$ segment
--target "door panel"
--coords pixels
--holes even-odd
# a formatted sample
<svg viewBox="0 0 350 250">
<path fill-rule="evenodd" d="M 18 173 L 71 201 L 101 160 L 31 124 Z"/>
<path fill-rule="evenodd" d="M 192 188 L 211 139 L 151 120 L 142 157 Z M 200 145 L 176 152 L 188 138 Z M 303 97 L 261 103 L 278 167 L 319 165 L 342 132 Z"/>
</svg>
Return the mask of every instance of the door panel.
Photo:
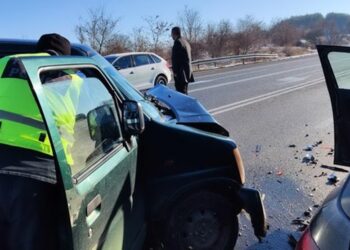
<svg viewBox="0 0 350 250">
<path fill-rule="evenodd" d="M 154 67 L 153 62 L 150 57 L 146 54 L 140 54 L 132 56 L 134 57 L 135 66 L 136 82 L 137 85 L 153 84 L 152 79 L 151 80 L 153 73 L 154 75 Z"/>
<path fill-rule="evenodd" d="M 137 82 L 136 81 L 137 75 L 135 74 L 135 70 L 133 62 L 131 56 L 125 56 L 118 58 L 118 59 L 113 65 L 120 73 L 122 75 L 131 83 Z"/>
<path fill-rule="evenodd" d="M 118 239 L 120 247 L 114 246 L 113 249 L 129 249 L 131 243 L 126 240 L 126 235 L 136 235 L 143 224 L 143 220 L 139 220 L 130 226 L 130 217 L 125 216 L 132 213 L 132 197 L 134 193 L 135 186 L 137 155 L 137 143 L 135 138 L 131 138 L 128 149 L 124 146 L 122 132 L 119 119 L 119 108 L 112 95 L 111 84 L 106 80 L 97 68 L 88 66 L 67 68 L 66 64 L 92 65 L 95 61 L 86 59 L 56 59 L 52 57 L 45 59 L 22 60 L 26 69 L 44 114 L 45 120 L 48 125 L 50 137 L 59 165 L 66 189 L 67 207 L 69 211 L 74 245 L 74 249 L 96 249 L 103 246 L 107 248 L 111 239 Z M 126 227 L 133 230 L 127 231 Z M 40 78 L 38 73 L 40 68 Z"/>
<path fill-rule="evenodd" d="M 349 106 L 350 106 L 350 47 L 328 46 L 317 46 L 318 51 L 326 81 L 332 105 L 334 125 L 335 151 L 334 160 L 335 164 L 350 166 L 350 112 Z"/>
</svg>

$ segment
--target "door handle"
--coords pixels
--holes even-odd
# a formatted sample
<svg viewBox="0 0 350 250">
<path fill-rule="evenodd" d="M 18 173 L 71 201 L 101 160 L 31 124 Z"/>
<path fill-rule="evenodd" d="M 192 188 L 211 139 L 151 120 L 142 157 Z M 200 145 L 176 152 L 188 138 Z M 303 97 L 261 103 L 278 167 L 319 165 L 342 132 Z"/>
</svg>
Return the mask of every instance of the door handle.
<svg viewBox="0 0 350 250">
<path fill-rule="evenodd" d="M 101 209 L 102 199 L 100 194 L 99 194 L 96 196 L 88 203 L 87 208 L 87 213 L 86 211 L 87 217 L 91 215 L 94 211 L 99 211 Z"/>
<path fill-rule="evenodd" d="M 154 66 L 153 68 L 152 66 L 151 70 L 155 70 Z"/>
<path fill-rule="evenodd" d="M 131 70 L 130 74 L 134 74 L 133 70 L 132 72 Z"/>
</svg>

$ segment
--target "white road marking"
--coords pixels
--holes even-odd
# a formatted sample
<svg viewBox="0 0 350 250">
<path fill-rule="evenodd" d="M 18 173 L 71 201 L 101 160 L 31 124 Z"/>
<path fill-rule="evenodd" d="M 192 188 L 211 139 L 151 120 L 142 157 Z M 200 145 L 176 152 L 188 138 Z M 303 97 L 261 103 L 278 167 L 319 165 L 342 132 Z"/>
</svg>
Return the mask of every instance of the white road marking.
<svg viewBox="0 0 350 250">
<path fill-rule="evenodd" d="M 258 73 L 263 72 L 266 70 L 264 69 L 259 69 L 261 70 L 255 69 L 248 72 L 243 73 L 241 72 L 246 70 L 239 71 L 239 70 L 227 72 L 225 72 L 230 74 L 226 74 L 223 76 L 219 76 L 215 77 L 217 75 L 215 74 L 209 76 L 215 76 L 213 77 L 215 78 L 210 77 L 210 78 L 206 80 L 202 80 L 191 83 L 192 86 L 195 85 L 208 82 L 212 82 L 224 79 L 230 78 L 234 78 Z M 196 77 L 195 80 L 197 79 Z"/>
<path fill-rule="evenodd" d="M 190 83 L 190 85 L 195 85 L 199 84 L 213 81 L 215 79 L 211 80 L 203 80 L 197 81 L 193 83 Z"/>
<path fill-rule="evenodd" d="M 321 78 L 301 84 L 274 91 L 265 94 L 250 98 L 240 101 L 228 104 L 208 110 L 213 115 L 217 115 L 225 112 L 234 110 L 243 107 L 259 102 L 275 97 L 295 91 L 308 87 L 318 84 L 324 81 L 324 78 Z"/>
<path fill-rule="evenodd" d="M 210 89 L 226 86 L 231 85 L 242 82 L 259 79 L 262 78 L 273 76 L 282 74 L 295 71 L 313 67 L 317 66 L 319 65 L 309 65 L 311 66 L 306 66 L 283 71 L 276 72 L 263 75 L 256 76 L 233 81 L 228 82 L 214 85 L 203 87 L 195 89 L 189 91 L 189 93 L 192 93 Z"/>
<path fill-rule="evenodd" d="M 278 82 L 293 83 L 302 81 L 306 80 L 307 76 L 302 77 L 292 76 L 288 76 L 290 77 L 286 77 L 278 79 L 277 80 Z"/>
</svg>

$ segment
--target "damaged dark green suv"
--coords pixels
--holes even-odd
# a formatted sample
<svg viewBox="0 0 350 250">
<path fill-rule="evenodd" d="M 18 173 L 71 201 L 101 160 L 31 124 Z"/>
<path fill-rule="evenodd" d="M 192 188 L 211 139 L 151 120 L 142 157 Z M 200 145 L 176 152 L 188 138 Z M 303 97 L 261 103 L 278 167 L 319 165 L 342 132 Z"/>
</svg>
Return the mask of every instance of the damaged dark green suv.
<svg viewBox="0 0 350 250">
<path fill-rule="evenodd" d="M 167 249 L 233 249 L 238 235 L 238 215 L 243 208 L 250 215 L 255 234 L 259 239 L 266 234 L 265 212 L 259 192 L 255 190 L 243 188 L 245 177 L 243 163 L 236 144 L 227 133 L 196 99 L 180 94 L 160 84 L 142 94 L 136 90 L 101 56 L 88 47 L 76 44 L 72 46 L 72 57 L 18 57 L 30 78 L 30 84 L 47 127 L 57 165 L 55 171 L 59 174 L 58 183 L 63 195 L 54 200 L 62 212 L 58 214 L 52 227 L 57 227 L 57 237 L 60 249 L 142 249 L 146 243 L 156 247 L 160 245 Z M 92 105 L 84 105 L 76 116 L 77 136 L 73 152 L 74 165 L 70 167 L 62 148 L 61 136 L 52 116 L 55 111 L 48 103 L 47 88 L 59 91 L 67 82 L 58 80 L 49 88 L 42 80 L 41 75 L 58 70 L 73 71 L 82 77 L 88 87 L 80 93 L 81 102 L 97 102 Z M 0 57 L 11 54 L 32 53 L 35 49 L 35 41 L 0 40 Z M 108 140 L 98 141 L 100 131 L 108 131 Z"/>
</svg>

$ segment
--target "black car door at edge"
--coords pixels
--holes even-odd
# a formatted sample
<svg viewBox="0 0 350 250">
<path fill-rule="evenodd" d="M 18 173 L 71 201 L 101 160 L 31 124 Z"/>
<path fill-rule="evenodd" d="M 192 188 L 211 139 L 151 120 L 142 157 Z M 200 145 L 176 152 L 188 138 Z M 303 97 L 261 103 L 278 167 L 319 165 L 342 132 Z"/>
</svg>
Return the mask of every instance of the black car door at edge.
<svg viewBox="0 0 350 250">
<path fill-rule="evenodd" d="M 350 47 L 330 46 L 320 45 L 316 47 L 320 58 L 332 105 L 334 125 L 335 147 L 334 163 L 336 164 L 350 166 L 350 155 L 349 151 L 350 147 Z"/>
</svg>

